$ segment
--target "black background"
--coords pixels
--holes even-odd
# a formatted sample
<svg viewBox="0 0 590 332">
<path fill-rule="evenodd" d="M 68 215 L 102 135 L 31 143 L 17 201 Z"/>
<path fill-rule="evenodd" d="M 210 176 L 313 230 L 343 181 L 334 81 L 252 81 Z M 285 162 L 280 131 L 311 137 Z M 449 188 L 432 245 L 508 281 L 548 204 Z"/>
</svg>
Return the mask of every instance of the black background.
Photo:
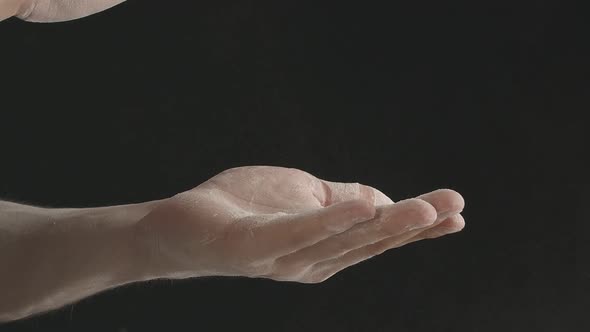
<svg viewBox="0 0 590 332">
<path fill-rule="evenodd" d="M 117 331 L 173 330 L 356 331 L 589 331 L 588 207 L 590 184 L 587 173 L 590 142 L 585 117 L 590 105 L 590 10 L 561 1 L 491 1 L 355 2 L 206 0 L 202 1 L 132 1 L 86 19 L 56 24 L 32 24 L 13 19 L 0 23 L 1 43 L 0 198 L 44 205 L 77 207 L 129 203 L 166 197 L 195 186 L 228 167 L 259 164 L 300 168 L 326 180 L 363 183 L 380 189 L 395 201 L 443 187 L 457 190 L 466 198 L 466 228 L 460 233 L 399 248 L 342 271 L 324 283 L 311 285 L 242 278 L 211 278 L 134 284 L 108 291 L 50 313 L 0 326 L 1 331 L 88 330 Z"/>
</svg>

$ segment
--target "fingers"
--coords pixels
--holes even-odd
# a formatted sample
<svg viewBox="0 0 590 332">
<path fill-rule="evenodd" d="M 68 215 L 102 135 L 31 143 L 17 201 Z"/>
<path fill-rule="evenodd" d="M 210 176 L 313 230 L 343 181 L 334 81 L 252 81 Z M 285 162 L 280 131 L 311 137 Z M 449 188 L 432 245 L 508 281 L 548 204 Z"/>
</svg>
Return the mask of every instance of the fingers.
<svg viewBox="0 0 590 332">
<path fill-rule="evenodd" d="M 451 215 L 461 212 L 465 206 L 465 202 L 463 198 L 460 194 L 453 190 L 447 189 L 439 189 L 426 194 L 421 195 L 416 198 L 425 200 L 436 208 L 437 212 L 439 215 L 438 219 L 441 221 L 445 219 Z"/>
<path fill-rule="evenodd" d="M 376 206 L 385 205 L 394 203 L 392 200 L 380 191 L 374 188 L 358 183 L 344 183 L 327 181 L 318 179 L 314 190 L 323 207 L 333 204 L 351 200 L 358 199 L 364 200 Z"/>
<path fill-rule="evenodd" d="M 318 262 L 338 257 L 349 251 L 369 245 L 390 237 L 406 233 L 411 229 L 427 227 L 436 221 L 437 214 L 433 206 L 423 200 L 415 199 L 409 199 L 390 205 L 378 208 L 375 217 L 369 221 L 355 225 L 346 231 L 327 238 L 313 245 L 277 259 L 275 263 L 279 271 L 289 270 L 289 273 L 297 273 Z"/>
<path fill-rule="evenodd" d="M 461 231 L 465 226 L 465 220 L 461 214 L 457 214 L 448 218 L 436 226 L 425 230 L 412 237 L 401 242 L 399 246 L 402 246 L 414 242 L 426 239 L 431 239 L 454 233 Z"/>
<path fill-rule="evenodd" d="M 465 223 L 464 219 L 459 213 L 448 218 L 438 225 L 425 231 L 421 232 L 415 236 L 410 238 L 400 237 L 392 237 L 364 247 L 350 251 L 340 257 L 318 263 L 310 267 L 308 276 L 306 278 L 308 282 L 320 282 L 327 279 L 338 272 L 346 268 L 378 255 L 390 249 L 400 247 L 406 244 L 429 238 L 434 238 L 459 231 L 464 228 Z"/>
<path fill-rule="evenodd" d="M 462 217 L 453 217 L 463 210 L 465 203 L 462 196 L 453 190 L 443 189 L 393 204 L 389 198 L 376 189 L 356 183 L 340 183 L 318 180 L 318 187 L 313 189 L 315 197 L 324 208 L 293 215 L 270 219 L 265 222 L 253 222 L 251 226 L 246 225 L 248 235 L 242 238 L 248 257 L 266 260 L 260 274 L 276 280 L 295 280 L 305 282 L 320 282 L 343 269 L 393 248 L 425 238 L 437 237 L 461 228 Z"/>
<path fill-rule="evenodd" d="M 289 215 L 278 218 L 270 222 L 255 226 L 250 229 L 250 243 L 249 250 L 259 251 L 254 255 L 280 257 L 312 245 L 324 239 L 347 230 L 356 224 L 373 218 L 376 212 L 373 206 L 362 200 L 351 200 L 326 207 L 294 215 Z"/>
</svg>

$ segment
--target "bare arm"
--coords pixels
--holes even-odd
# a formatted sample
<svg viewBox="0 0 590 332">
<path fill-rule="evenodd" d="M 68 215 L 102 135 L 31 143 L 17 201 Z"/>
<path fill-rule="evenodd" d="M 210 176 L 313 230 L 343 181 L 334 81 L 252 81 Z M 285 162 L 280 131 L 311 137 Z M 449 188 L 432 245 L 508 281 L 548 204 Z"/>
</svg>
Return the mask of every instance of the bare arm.
<svg viewBox="0 0 590 332">
<path fill-rule="evenodd" d="M 139 246 L 134 231 L 136 223 L 149 211 L 150 203 L 99 208 L 69 209 L 51 209 L 41 208 L 7 202 L 0 202 L 0 302 L 0 321 L 12 320 L 57 308 L 95 293 L 123 284 L 148 278 L 144 272 L 146 255 Z"/>
<path fill-rule="evenodd" d="M 48 209 L 0 201 L 0 321 L 13 320 L 60 307 L 101 291 L 131 282 L 160 278 L 174 279 L 207 276 L 239 276 L 305 283 L 318 283 L 351 266 L 387 251 L 416 241 L 438 237 L 461 230 L 465 224 L 460 214 L 464 206 L 463 197 L 450 189 L 439 190 L 395 203 L 377 189 L 357 183 L 343 183 L 321 180 L 306 172 L 297 169 L 266 166 L 249 166 L 230 169 L 220 173 L 195 188 L 166 199 L 144 203 L 96 208 L 66 209 Z"/>
</svg>

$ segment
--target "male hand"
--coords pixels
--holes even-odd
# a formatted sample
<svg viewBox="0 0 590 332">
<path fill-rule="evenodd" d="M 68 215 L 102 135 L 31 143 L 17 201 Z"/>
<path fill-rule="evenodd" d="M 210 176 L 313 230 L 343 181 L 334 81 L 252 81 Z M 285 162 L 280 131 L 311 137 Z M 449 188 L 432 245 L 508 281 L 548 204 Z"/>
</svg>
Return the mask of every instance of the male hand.
<svg viewBox="0 0 590 332">
<path fill-rule="evenodd" d="M 195 188 L 158 203 L 154 210 L 139 222 L 139 234 L 149 248 L 151 263 L 150 272 L 154 277 L 179 278 L 202 276 L 239 276 L 268 278 L 276 280 L 309 283 L 322 282 L 343 269 L 391 249 L 419 240 L 436 237 L 459 231 L 465 226 L 460 212 L 464 209 L 464 199 L 455 191 L 443 189 L 395 203 L 377 189 L 356 183 L 340 183 L 321 180 L 306 172 L 297 169 L 265 166 L 249 166 L 226 170 Z"/>
<path fill-rule="evenodd" d="M 125 0 L 0 0 L 0 20 L 14 15 L 24 20 L 34 22 L 55 22 L 72 20 L 94 14 L 112 7 L 124 1 Z"/>
</svg>

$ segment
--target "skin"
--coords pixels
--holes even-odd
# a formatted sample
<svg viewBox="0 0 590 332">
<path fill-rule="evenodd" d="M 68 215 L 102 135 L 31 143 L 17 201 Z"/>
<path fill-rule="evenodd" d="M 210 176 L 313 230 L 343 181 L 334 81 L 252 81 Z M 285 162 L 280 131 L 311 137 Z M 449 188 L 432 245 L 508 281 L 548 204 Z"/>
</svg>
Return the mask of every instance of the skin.
<svg viewBox="0 0 590 332">
<path fill-rule="evenodd" d="M 320 283 L 342 270 L 389 250 L 420 240 L 434 238 L 459 231 L 466 225 L 460 213 L 464 207 L 464 199 L 454 190 L 442 189 L 395 203 L 377 189 L 357 183 L 339 183 L 319 179 L 308 173 L 297 169 L 265 166 L 251 166 L 230 169 L 219 174 L 195 188 L 165 199 L 136 204 L 91 208 L 55 209 L 0 201 L 0 295 L 0 321 L 15 320 L 55 309 L 83 298 L 128 283 L 161 278 L 184 278 L 208 276 L 239 276 L 305 283 Z M 13 16 L 32 22 L 55 22 L 76 19 L 99 12 L 122 2 L 122 0 L 0 0 L 0 21 Z"/>
<path fill-rule="evenodd" d="M 95 208 L 63 209 L 42 208 L 0 201 L 0 266 L 6 267 L 0 275 L 0 320 L 13 320 L 54 309 L 99 292 L 128 283 L 161 278 L 175 279 L 208 276 L 237 276 L 306 283 L 320 283 L 346 268 L 380 254 L 387 250 L 424 239 L 434 238 L 459 231 L 465 226 L 460 213 L 464 207 L 464 199 L 454 190 L 442 189 L 395 203 L 377 189 L 357 183 L 342 183 L 323 180 L 299 169 L 265 166 L 250 166 L 230 169 L 215 176 L 195 188 L 166 199 L 135 204 Z"/>
<path fill-rule="evenodd" d="M 124 0 L 25 0 L 0 0 L 0 20 L 15 16 L 26 21 L 35 22 L 56 22 L 72 20 L 88 16 L 105 10 L 123 2 Z"/>
</svg>

